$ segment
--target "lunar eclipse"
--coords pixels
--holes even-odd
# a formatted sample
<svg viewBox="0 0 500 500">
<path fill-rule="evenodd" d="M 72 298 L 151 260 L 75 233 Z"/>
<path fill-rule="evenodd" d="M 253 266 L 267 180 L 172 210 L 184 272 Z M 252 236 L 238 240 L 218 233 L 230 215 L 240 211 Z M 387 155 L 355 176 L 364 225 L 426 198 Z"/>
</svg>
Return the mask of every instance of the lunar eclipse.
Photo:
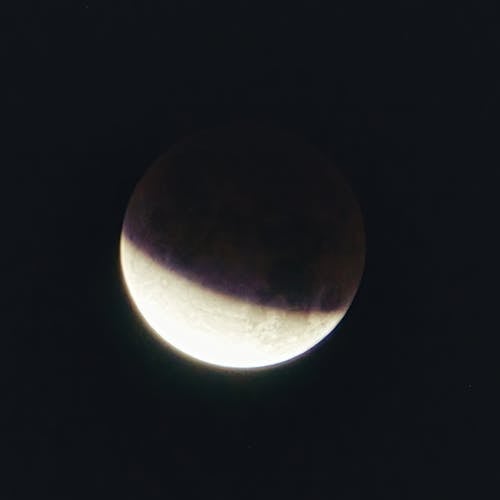
<svg viewBox="0 0 500 500">
<path fill-rule="evenodd" d="M 120 262 L 124 282 L 130 298 L 145 321 L 166 343 L 192 358 L 217 366 L 236 368 L 253 368 L 279 364 L 305 353 L 327 336 L 344 317 L 355 295 L 363 272 L 365 253 L 365 237 L 360 207 L 350 187 L 339 171 L 314 147 L 292 134 L 264 126 L 242 124 L 204 131 L 174 146 L 145 172 L 132 194 L 124 218 L 120 244 Z"/>
</svg>

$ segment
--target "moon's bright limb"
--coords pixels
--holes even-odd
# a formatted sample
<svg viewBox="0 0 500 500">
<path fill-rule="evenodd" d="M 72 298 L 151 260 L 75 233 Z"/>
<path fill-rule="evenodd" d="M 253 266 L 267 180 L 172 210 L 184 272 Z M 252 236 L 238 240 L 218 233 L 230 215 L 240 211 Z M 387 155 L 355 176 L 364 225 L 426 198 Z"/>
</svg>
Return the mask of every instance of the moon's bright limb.
<svg viewBox="0 0 500 500">
<path fill-rule="evenodd" d="M 120 261 L 123 278 L 130 297 L 147 324 L 166 342 L 188 356 L 213 365 L 234 368 L 255 368 L 278 364 L 303 354 L 323 339 L 335 328 L 350 306 L 360 281 L 364 263 L 364 234 L 361 212 L 352 192 L 339 173 L 307 146 L 297 144 L 295 140 L 265 132 L 244 130 L 210 134 L 173 149 L 150 168 L 134 190 L 126 212 L 120 242 Z"/>
<path fill-rule="evenodd" d="M 213 291 L 194 283 L 175 272 L 155 263 L 122 234 L 121 243 L 121 266 L 129 294 L 145 320 L 160 337 L 182 352 L 201 361 L 224 367 L 243 368 L 259 367 L 276 364 L 291 359 L 309 350 L 333 330 L 345 313 L 345 309 L 327 313 L 314 311 L 308 313 L 288 311 L 252 303 Z"/>
</svg>

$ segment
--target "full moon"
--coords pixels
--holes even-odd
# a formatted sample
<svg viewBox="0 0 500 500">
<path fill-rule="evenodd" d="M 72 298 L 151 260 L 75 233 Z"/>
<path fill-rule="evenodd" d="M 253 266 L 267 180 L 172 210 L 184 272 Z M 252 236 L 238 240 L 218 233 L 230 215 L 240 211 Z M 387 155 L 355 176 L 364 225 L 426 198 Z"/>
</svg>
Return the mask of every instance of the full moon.
<svg viewBox="0 0 500 500">
<path fill-rule="evenodd" d="M 351 189 L 340 173 L 318 150 L 294 135 L 265 126 L 241 124 L 204 131 L 174 146 L 148 169 L 133 191 L 124 218 L 120 241 L 120 263 L 124 283 L 131 301 L 149 328 L 170 346 L 192 358 L 213 365 L 232 368 L 255 368 L 278 364 L 302 355 L 331 333 L 345 315 L 357 291 L 364 267 L 365 239 L 361 210 Z"/>
</svg>

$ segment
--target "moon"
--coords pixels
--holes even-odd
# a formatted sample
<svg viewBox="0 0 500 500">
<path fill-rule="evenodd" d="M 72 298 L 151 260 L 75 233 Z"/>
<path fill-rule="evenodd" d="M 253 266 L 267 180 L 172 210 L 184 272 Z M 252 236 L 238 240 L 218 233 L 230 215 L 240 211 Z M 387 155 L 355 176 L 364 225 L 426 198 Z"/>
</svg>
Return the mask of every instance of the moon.
<svg viewBox="0 0 500 500">
<path fill-rule="evenodd" d="M 365 261 L 365 235 L 360 207 L 349 185 L 340 173 L 317 149 L 293 134 L 262 125 L 240 124 L 207 130 L 176 145 L 153 163 L 136 185 L 125 212 L 120 240 L 120 262 L 123 280 L 130 299 L 149 328 L 175 350 L 199 361 L 221 367 L 241 369 L 271 366 L 293 359 L 307 352 L 333 331 L 347 312 L 360 283 Z"/>
</svg>

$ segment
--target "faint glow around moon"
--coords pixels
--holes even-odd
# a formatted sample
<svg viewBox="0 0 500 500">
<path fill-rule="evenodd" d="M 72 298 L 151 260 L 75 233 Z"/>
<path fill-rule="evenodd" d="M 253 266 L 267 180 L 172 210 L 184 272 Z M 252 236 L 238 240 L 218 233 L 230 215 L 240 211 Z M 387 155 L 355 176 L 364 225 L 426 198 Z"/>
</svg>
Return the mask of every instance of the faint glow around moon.
<svg viewBox="0 0 500 500">
<path fill-rule="evenodd" d="M 311 349 L 334 329 L 347 311 L 348 303 L 343 309 L 332 312 L 323 312 L 316 310 L 298 312 L 264 306 L 246 301 L 205 288 L 156 263 L 137 247 L 122 233 L 120 244 L 120 260 L 123 277 L 130 297 L 145 321 L 157 335 L 172 346 L 188 356 L 207 363 L 227 368 L 255 368 L 278 364 L 296 357 Z"/>
</svg>

